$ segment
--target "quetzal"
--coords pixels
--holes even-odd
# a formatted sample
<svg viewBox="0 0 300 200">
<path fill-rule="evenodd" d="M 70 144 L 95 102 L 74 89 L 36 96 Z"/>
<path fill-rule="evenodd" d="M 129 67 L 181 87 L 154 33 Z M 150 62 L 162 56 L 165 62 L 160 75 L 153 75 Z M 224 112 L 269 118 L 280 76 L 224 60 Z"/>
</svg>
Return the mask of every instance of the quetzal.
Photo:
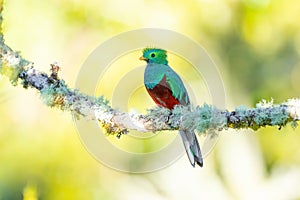
<svg viewBox="0 0 300 200">
<path fill-rule="evenodd" d="M 171 110 L 173 109 L 175 105 L 181 105 L 186 106 L 190 104 L 189 96 L 185 87 L 181 79 L 177 73 L 168 65 L 167 54 L 165 50 L 157 48 L 145 48 L 143 51 L 143 56 L 139 59 L 147 62 L 147 64 L 144 75 L 144 83 L 147 90 L 149 94 L 157 105 L 162 106 Z M 193 167 L 195 166 L 195 162 L 202 167 L 203 165 L 203 161 L 199 144 L 195 134 L 193 130 L 180 130 L 179 133 L 183 141 L 184 146 L 190 161 Z"/>
</svg>

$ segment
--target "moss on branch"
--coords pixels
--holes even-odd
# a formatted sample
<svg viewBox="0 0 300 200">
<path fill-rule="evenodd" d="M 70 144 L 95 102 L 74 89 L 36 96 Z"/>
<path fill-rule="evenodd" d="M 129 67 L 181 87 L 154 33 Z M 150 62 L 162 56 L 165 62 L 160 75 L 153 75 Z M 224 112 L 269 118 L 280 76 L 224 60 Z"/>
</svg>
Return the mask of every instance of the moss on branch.
<svg viewBox="0 0 300 200">
<path fill-rule="evenodd" d="M 184 129 L 195 130 L 200 134 L 215 133 L 209 130 L 221 130 L 231 128 L 236 129 L 249 128 L 255 130 L 267 126 L 277 126 L 280 128 L 290 123 L 293 127 L 297 127 L 297 122 L 300 118 L 300 99 L 290 99 L 280 104 L 273 104 L 273 101 L 269 102 L 263 101 L 257 104 L 255 108 L 248 108 L 244 106 L 237 107 L 234 111 L 222 110 L 218 109 L 213 106 L 205 104 L 201 106 L 191 106 L 187 107 L 181 106 L 176 106 L 172 111 L 161 107 L 157 107 L 148 110 L 148 114 L 144 115 L 133 113 L 125 113 L 110 107 L 108 101 L 102 96 L 96 97 L 81 93 L 79 90 L 68 87 L 64 80 L 59 78 L 58 74 L 60 67 L 57 63 L 50 64 L 52 73 L 48 74 L 40 71 L 34 68 L 33 62 L 26 60 L 18 53 L 5 44 L 2 31 L 2 19 L 3 1 L 0 0 L 0 74 L 6 76 L 15 87 L 18 84 L 22 85 L 24 89 L 33 88 L 40 92 L 41 98 L 46 105 L 51 107 L 55 107 L 63 111 L 69 111 L 77 117 L 84 117 L 88 119 L 99 121 L 106 130 L 108 134 L 115 134 L 119 136 L 126 134 L 131 128 L 142 132 L 149 131 L 172 130 Z M 30 107 L 35 105 L 26 105 Z"/>
<path fill-rule="evenodd" d="M 6 45 L 2 39 L 0 45 L 0 73 L 8 77 L 13 85 L 21 84 L 25 89 L 34 88 L 39 91 L 43 101 L 47 106 L 59 108 L 63 111 L 68 111 L 78 117 L 83 117 L 94 120 L 98 120 L 103 126 L 109 134 L 115 134 L 119 136 L 127 133 L 129 129 L 135 129 L 141 131 L 152 131 L 169 130 L 188 129 L 197 130 L 198 133 L 205 134 L 212 130 L 221 130 L 231 128 L 235 129 L 248 128 L 255 130 L 267 126 L 276 126 L 281 127 L 291 123 L 295 128 L 300 115 L 300 99 L 291 99 L 281 104 L 274 104 L 270 102 L 263 101 L 257 104 L 256 108 L 248 108 L 244 106 L 237 107 L 234 111 L 220 110 L 211 105 L 193 106 L 188 107 L 180 106 L 176 106 L 173 111 L 160 107 L 151 108 L 146 115 L 142 115 L 134 113 L 124 113 L 110 107 L 108 102 L 103 96 L 97 97 L 84 94 L 77 90 L 69 88 L 65 81 L 58 77 L 58 72 L 60 67 L 57 63 L 51 64 L 51 73 L 49 74 L 39 71 L 34 68 L 33 63 L 24 59 L 16 52 Z"/>
</svg>

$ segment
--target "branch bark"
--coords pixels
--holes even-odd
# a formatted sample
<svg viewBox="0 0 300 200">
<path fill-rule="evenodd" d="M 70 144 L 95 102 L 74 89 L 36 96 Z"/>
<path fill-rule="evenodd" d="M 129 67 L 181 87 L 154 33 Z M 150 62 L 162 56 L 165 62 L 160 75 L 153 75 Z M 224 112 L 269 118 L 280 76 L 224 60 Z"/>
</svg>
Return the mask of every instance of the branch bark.
<svg viewBox="0 0 300 200">
<path fill-rule="evenodd" d="M 249 108 L 241 106 L 232 111 L 218 109 L 213 106 L 205 104 L 201 106 L 189 106 L 191 107 L 176 106 L 172 111 L 161 107 L 157 107 L 150 109 L 146 115 L 131 112 L 125 113 L 110 107 L 108 102 L 103 96 L 97 97 L 87 95 L 82 93 L 78 90 L 68 87 L 64 80 L 59 78 L 58 73 L 60 66 L 56 63 L 51 64 L 51 73 L 49 74 L 35 69 L 33 62 L 26 60 L 18 53 L 5 44 L 3 37 L 2 29 L 0 27 L 0 74 L 7 76 L 13 85 L 21 84 L 25 89 L 33 88 L 40 92 L 41 97 L 45 104 L 51 107 L 55 107 L 64 111 L 68 111 L 78 117 L 84 117 L 91 120 L 96 120 L 100 122 L 109 134 L 116 134 L 118 137 L 127 133 L 131 128 L 142 132 L 149 131 L 174 130 L 185 129 L 196 130 L 200 134 L 215 133 L 209 130 L 221 130 L 231 128 L 235 129 L 246 128 L 250 128 L 254 130 L 267 126 L 279 126 L 279 128 L 290 123 L 295 128 L 300 117 L 300 99 L 290 99 L 285 102 L 276 105 L 271 102 L 263 101 L 257 104 L 255 108 Z M 2 1 L 0 0 L 0 26 L 2 23 Z"/>
</svg>

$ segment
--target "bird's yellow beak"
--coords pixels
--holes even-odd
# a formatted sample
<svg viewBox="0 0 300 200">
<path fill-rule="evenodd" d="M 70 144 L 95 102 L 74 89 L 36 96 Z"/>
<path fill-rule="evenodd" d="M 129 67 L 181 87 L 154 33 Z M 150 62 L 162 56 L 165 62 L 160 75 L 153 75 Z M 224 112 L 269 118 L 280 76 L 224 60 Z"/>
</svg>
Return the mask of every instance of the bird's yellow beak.
<svg viewBox="0 0 300 200">
<path fill-rule="evenodd" d="M 148 60 L 144 57 L 142 56 L 138 59 L 141 60 L 147 61 Z"/>
</svg>

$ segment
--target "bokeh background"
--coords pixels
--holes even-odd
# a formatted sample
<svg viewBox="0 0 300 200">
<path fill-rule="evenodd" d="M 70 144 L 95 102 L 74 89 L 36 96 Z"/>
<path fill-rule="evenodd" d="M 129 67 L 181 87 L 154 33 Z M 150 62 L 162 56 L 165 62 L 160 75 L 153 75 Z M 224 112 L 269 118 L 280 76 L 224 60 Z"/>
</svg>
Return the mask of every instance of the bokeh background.
<svg viewBox="0 0 300 200">
<path fill-rule="evenodd" d="M 74 126 L 71 114 L 44 106 L 36 91 L 11 86 L 5 77 L 0 77 L 0 199 L 145 199 L 296 199 L 300 199 L 300 129 L 268 127 L 255 132 L 248 130 L 234 131 L 236 130 L 223 131 L 213 152 L 205 160 L 204 169 L 192 168 L 185 156 L 167 168 L 156 172 L 138 175 L 119 172 L 102 165 L 91 156 L 82 144 Z M 296 0 L 207 0 L 163 1 L 155 0 L 147 1 L 131 0 L 127 1 L 115 0 L 108 1 L 86 0 L 8 0 L 5 1 L 4 24 L 5 41 L 13 48 L 21 51 L 24 57 L 34 62 L 37 68 L 44 71 L 49 71 L 49 64 L 58 61 L 62 67 L 61 75 L 70 86 L 74 86 L 79 69 L 86 58 L 97 46 L 111 37 L 122 32 L 145 27 L 170 29 L 191 37 L 206 49 L 218 66 L 223 79 L 227 97 L 227 106 L 229 110 L 240 105 L 253 106 L 261 99 L 274 99 L 276 104 L 286 99 L 299 96 L 300 86 L 300 2 Z"/>
</svg>

